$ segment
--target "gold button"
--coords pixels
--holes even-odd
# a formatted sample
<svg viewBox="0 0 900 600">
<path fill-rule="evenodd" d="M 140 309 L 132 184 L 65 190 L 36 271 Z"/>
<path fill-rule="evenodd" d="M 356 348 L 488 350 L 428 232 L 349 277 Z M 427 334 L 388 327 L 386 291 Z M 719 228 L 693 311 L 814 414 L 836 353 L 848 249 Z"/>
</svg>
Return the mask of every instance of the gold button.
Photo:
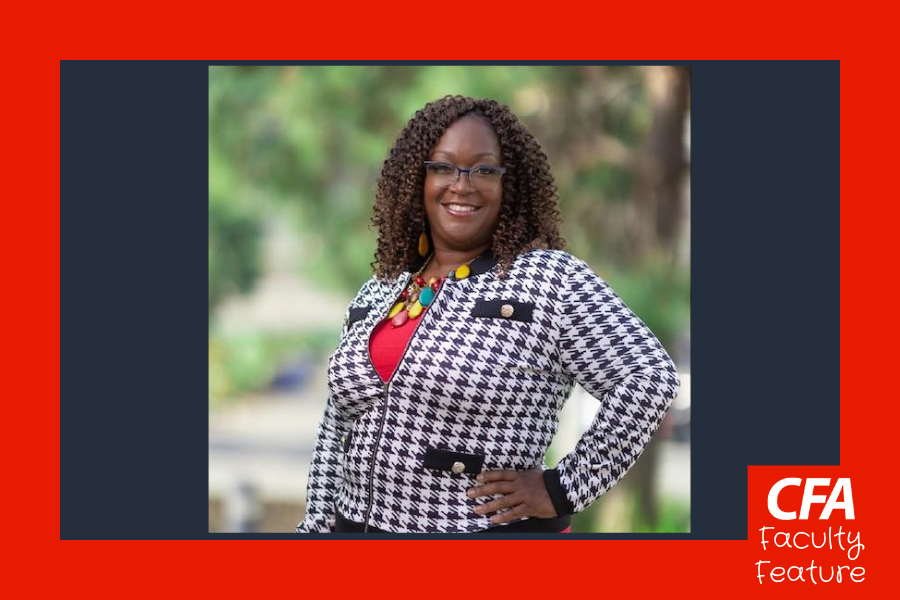
<svg viewBox="0 0 900 600">
<path fill-rule="evenodd" d="M 501 315 L 506 318 L 508 318 L 512 316 L 514 312 L 514 307 L 509 304 L 504 304 L 501 308 Z"/>
<path fill-rule="evenodd" d="M 451 470 L 454 474 L 460 474 L 464 472 L 465 470 L 465 464 L 462 462 L 458 461 L 453 463 Z"/>
</svg>

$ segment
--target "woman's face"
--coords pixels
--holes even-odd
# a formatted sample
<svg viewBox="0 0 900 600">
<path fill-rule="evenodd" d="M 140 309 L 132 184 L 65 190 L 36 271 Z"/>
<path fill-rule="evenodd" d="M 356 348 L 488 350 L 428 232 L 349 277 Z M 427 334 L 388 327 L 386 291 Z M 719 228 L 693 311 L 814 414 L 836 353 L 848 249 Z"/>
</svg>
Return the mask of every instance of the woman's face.
<svg viewBox="0 0 900 600">
<path fill-rule="evenodd" d="M 466 173 L 460 173 L 455 183 L 441 185 L 431 173 L 426 171 L 424 194 L 425 209 L 431 231 L 432 239 L 436 248 L 459 251 L 475 250 L 490 244 L 494 232 L 498 223 L 502 197 L 502 183 L 497 180 L 496 185 L 473 187 Z M 495 132 L 485 119 L 475 115 L 469 115 L 458 120 L 447 129 L 432 151 L 429 160 L 443 162 L 465 169 L 481 166 L 502 167 L 500 144 Z"/>
</svg>

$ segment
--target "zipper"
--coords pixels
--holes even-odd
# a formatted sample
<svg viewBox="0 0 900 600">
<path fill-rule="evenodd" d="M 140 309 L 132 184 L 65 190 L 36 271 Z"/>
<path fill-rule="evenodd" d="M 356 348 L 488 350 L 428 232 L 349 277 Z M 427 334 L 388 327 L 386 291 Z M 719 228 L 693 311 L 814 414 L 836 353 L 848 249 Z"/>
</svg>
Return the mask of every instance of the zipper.
<svg viewBox="0 0 900 600">
<path fill-rule="evenodd" d="M 364 520 L 364 529 L 363 533 L 368 533 L 370 515 L 373 505 L 374 471 L 378 450 L 383 434 L 384 424 L 386 420 L 387 412 L 387 404 L 389 393 L 389 389 L 390 381 L 383 384 L 384 402 L 384 408 L 382 412 L 372 458 L 370 465 L 368 481 L 368 498 L 367 507 Z"/>
<path fill-rule="evenodd" d="M 430 314 L 447 282 L 449 278 L 444 280 L 438 288 L 427 310 L 420 316 L 421 320 L 407 342 L 396 366 L 389 379 L 383 385 L 384 405 L 369 470 L 368 485 L 368 499 L 364 522 L 364 529 L 363 533 L 367 533 L 369 528 L 369 521 L 374 499 L 373 495 L 374 485 L 374 470 L 388 410 L 389 388 L 404 359 L 408 349 L 423 323 L 424 319 Z M 371 338 L 374 328 L 369 335 L 367 349 L 371 368 L 375 370 L 371 355 Z M 389 306 L 388 311 L 396 302 L 396 298 Z M 377 328 L 383 318 L 378 321 Z"/>
</svg>

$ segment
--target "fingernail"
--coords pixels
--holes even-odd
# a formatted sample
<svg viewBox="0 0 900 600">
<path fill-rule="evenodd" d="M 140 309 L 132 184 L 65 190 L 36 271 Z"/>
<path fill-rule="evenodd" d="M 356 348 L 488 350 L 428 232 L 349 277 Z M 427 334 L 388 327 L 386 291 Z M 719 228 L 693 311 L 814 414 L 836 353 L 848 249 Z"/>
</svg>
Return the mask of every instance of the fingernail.
<svg viewBox="0 0 900 600">
<path fill-rule="evenodd" d="M 483 510 L 481 506 L 474 508 L 474 512 L 479 515 L 482 514 Z"/>
<path fill-rule="evenodd" d="M 477 481 L 482 482 L 484 481 L 484 476 L 481 474 L 480 474 L 476 477 Z"/>
<path fill-rule="evenodd" d="M 467 496 L 470 497 L 474 497 L 475 495 L 475 490 L 473 489 L 471 489 L 467 491 Z"/>
</svg>

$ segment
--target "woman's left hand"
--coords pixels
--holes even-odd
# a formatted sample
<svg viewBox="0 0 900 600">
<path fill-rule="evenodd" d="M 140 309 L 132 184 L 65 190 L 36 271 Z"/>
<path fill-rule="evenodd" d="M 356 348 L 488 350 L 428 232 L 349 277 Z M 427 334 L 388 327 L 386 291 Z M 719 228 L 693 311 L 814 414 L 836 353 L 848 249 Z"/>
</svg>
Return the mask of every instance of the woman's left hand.
<svg viewBox="0 0 900 600">
<path fill-rule="evenodd" d="M 496 525 L 525 517 L 550 518 L 557 516 L 556 510 L 545 487 L 542 469 L 538 468 L 524 471 L 503 470 L 484 471 L 477 476 L 478 486 L 468 490 L 467 497 L 474 498 L 502 494 L 502 497 L 478 506 L 474 510 L 476 514 L 483 515 L 496 512 L 503 509 L 508 509 L 491 517 L 490 521 Z"/>
</svg>

